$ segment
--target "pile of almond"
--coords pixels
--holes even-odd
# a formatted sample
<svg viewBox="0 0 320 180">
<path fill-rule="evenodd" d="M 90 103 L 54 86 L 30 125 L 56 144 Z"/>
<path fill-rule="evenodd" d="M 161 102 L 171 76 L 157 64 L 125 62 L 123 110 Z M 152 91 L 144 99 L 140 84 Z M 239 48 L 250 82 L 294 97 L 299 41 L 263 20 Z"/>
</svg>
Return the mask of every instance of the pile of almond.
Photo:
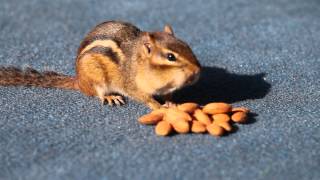
<svg viewBox="0 0 320 180">
<path fill-rule="evenodd" d="M 194 133 L 203 133 L 207 132 L 214 136 L 221 136 L 228 132 L 232 131 L 232 127 L 230 123 L 245 123 L 250 109 L 243 107 L 235 107 L 233 108 L 230 104 L 218 102 L 219 103 L 210 103 L 202 107 L 195 103 L 186 103 L 178 105 L 175 107 L 157 109 L 148 114 L 141 116 L 138 121 L 142 124 L 149 125 L 156 125 L 155 130 L 156 134 L 160 136 L 165 136 L 170 135 L 174 131 L 183 134 L 191 132 Z"/>
</svg>

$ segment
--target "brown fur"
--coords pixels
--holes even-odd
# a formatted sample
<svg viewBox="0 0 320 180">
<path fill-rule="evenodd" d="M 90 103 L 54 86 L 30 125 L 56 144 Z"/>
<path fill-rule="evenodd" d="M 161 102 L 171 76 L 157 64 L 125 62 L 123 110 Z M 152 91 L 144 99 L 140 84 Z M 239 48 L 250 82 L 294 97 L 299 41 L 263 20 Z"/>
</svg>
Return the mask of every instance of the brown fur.
<svg viewBox="0 0 320 180">
<path fill-rule="evenodd" d="M 46 87 L 51 87 L 80 90 L 83 93 L 89 96 L 96 96 L 103 102 L 106 100 L 110 104 L 114 103 L 118 105 L 123 103 L 122 96 L 112 95 L 115 93 L 127 96 L 144 103 L 152 109 L 156 109 L 161 106 L 153 97 L 153 95 L 164 95 L 169 98 L 172 92 L 196 81 L 200 71 L 200 65 L 189 46 L 184 42 L 176 38 L 171 27 L 166 25 L 163 32 L 143 32 L 133 25 L 128 23 L 116 21 L 110 21 L 99 24 L 92 30 L 88 34 L 81 43 L 78 52 L 76 63 L 76 76 L 72 77 L 52 72 L 46 72 L 40 73 L 34 70 L 27 70 L 23 71 L 15 68 L 0 68 L 0 85 L 20 85 Z M 176 61 L 168 60 L 168 53 L 174 54 Z"/>
<path fill-rule="evenodd" d="M 0 85 L 3 86 L 15 86 L 19 85 L 28 86 L 37 86 L 47 88 L 51 87 L 76 90 L 78 87 L 73 77 L 60 74 L 55 72 L 49 71 L 39 72 L 35 70 L 30 68 L 26 68 L 25 70 L 18 69 L 14 67 L 0 67 Z"/>
</svg>

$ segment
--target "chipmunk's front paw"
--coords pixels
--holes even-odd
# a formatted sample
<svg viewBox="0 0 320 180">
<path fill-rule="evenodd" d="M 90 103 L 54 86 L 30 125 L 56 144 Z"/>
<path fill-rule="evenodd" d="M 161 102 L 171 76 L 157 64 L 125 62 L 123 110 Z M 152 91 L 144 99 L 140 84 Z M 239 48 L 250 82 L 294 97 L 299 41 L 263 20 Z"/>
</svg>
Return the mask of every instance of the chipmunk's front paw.
<svg viewBox="0 0 320 180">
<path fill-rule="evenodd" d="M 172 108 L 177 107 L 177 104 L 171 101 L 167 101 L 161 106 L 167 108 Z"/>
<path fill-rule="evenodd" d="M 104 96 L 104 101 L 107 101 L 108 103 L 108 105 L 113 106 L 114 104 L 116 105 L 120 105 L 118 106 L 126 104 L 125 103 L 125 102 L 122 96 L 118 95 L 106 95 L 108 96 Z"/>
</svg>

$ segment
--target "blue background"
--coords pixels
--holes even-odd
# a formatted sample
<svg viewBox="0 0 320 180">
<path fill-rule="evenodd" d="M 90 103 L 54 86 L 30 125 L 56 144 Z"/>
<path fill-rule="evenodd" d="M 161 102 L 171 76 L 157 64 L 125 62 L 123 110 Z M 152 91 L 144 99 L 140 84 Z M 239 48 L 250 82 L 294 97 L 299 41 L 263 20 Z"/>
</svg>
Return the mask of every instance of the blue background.
<svg viewBox="0 0 320 180">
<path fill-rule="evenodd" d="M 213 1 L 172 0 L 168 1 L 144 0 L 140 1 L 82 0 L 0 0 L 0 64 L 6 66 L 33 67 L 39 70 L 52 70 L 70 75 L 74 74 L 74 61 L 80 41 L 93 26 L 102 21 L 116 19 L 132 22 L 142 29 L 150 31 L 161 30 L 166 23 L 172 24 L 177 36 L 189 43 L 204 68 L 201 79 L 197 85 L 178 92 L 175 97 L 176 101 L 181 102 L 192 100 L 203 104 L 212 101 L 223 101 L 248 107 L 257 114 L 247 125 L 238 125 L 236 132 L 221 138 L 216 138 L 209 135 L 177 135 L 165 138 L 156 136 L 152 127 L 138 124 L 137 118 L 149 111 L 146 107 L 130 100 L 124 107 L 114 107 L 102 106 L 97 99 L 84 96 L 78 92 L 65 90 L 17 87 L 0 87 L 0 179 L 188 179 L 320 179 L 320 111 L 320 2 L 316 0 L 255 0 Z"/>
</svg>

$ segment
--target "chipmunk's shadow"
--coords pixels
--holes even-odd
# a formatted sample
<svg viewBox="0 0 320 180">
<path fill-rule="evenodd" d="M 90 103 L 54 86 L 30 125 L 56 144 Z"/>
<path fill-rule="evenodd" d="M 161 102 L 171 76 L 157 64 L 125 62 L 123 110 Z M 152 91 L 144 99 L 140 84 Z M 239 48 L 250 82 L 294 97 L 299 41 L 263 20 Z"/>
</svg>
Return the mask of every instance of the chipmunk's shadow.
<svg viewBox="0 0 320 180">
<path fill-rule="evenodd" d="M 233 103 L 239 101 L 250 99 L 256 99 L 263 98 L 269 91 L 271 87 L 269 83 L 264 80 L 265 73 L 261 73 L 252 75 L 242 75 L 230 73 L 223 69 L 215 67 L 203 67 L 199 81 L 194 85 L 183 89 L 175 93 L 173 97 L 174 102 L 178 103 L 187 102 L 196 102 L 203 105 L 212 102 L 222 102 Z"/>
</svg>

